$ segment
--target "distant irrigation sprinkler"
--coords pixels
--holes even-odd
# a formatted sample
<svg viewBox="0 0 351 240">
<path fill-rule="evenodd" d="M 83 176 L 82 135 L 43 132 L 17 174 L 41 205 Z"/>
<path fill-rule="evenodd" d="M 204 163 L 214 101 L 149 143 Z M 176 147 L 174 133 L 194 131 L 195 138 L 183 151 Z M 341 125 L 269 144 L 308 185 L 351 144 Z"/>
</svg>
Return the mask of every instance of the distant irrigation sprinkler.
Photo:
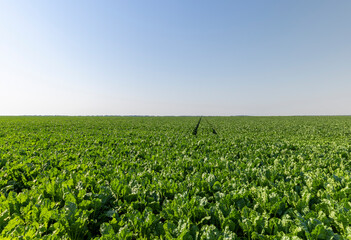
<svg viewBox="0 0 351 240">
<path fill-rule="evenodd" d="M 194 129 L 193 130 L 192 134 L 196 136 L 197 135 L 199 126 L 203 117 L 201 116 Z M 212 133 L 217 135 L 217 132 L 212 124 L 206 119 L 205 118 L 205 122 L 211 127 L 212 131 Z"/>
</svg>

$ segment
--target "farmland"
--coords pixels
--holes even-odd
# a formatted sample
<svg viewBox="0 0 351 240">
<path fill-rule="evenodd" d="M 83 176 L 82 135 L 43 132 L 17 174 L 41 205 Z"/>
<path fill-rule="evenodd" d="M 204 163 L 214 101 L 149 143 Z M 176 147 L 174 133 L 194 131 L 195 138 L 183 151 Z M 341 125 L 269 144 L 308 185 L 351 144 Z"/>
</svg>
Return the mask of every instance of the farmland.
<svg viewBox="0 0 351 240">
<path fill-rule="evenodd" d="M 196 136 L 192 134 L 199 118 L 195 117 L 0 117 L 0 239 L 351 239 L 351 116 L 326 117 L 205 117 L 198 129 Z M 212 125 L 215 129 L 217 134 L 213 133 Z"/>
</svg>

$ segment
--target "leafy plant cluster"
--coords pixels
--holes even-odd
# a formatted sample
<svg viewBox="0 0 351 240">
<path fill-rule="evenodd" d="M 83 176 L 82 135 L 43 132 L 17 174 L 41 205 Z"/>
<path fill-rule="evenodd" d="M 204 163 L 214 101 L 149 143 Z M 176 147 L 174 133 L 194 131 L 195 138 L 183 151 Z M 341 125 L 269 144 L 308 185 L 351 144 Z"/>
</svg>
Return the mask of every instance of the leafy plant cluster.
<svg viewBox="0 0 351 240">
<path fill-rule="evenodd" d="M 0 239 L 351 239 L 351 144 L 351 117 L 205 117 L 211 124 L 199 126 L 196 137 L 191 133 L 199 119 L 194 117 L 0 117 Z M 217 134 L 212 134 L 212 125 L 216 127 Z"/>
</svg>

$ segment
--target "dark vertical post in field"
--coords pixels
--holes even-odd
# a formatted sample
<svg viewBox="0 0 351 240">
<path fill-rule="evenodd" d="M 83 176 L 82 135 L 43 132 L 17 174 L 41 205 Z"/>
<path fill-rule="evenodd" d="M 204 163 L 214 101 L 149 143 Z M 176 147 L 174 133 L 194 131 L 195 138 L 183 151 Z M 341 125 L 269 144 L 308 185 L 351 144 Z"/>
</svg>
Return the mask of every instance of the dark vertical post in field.
<svg viewBox="0 0 351 240">
<path fill-rule="evenodd" d="M 198 128 L 200 124 L 202 117 L 200 117 L 200 118 L 192 133 L 192 134 L 196 136 L 197 134 Z"/>
</svg>

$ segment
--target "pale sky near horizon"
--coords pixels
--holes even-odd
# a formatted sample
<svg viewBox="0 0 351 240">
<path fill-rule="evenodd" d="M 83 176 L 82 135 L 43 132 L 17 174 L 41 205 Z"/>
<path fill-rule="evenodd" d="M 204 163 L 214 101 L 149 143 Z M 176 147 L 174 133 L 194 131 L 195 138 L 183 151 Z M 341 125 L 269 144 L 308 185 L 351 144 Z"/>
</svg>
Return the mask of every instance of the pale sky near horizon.
<svg viewBox="0 0 351 240">
<path fill-rule="evenodd" d="M 249 1 L 166 1 L 160 0 L 140 1 L 107 1 L 77 0 L 46 1 L 0 0 L 0 115 L 351 115 L 351 1 L 346 0 L 332 1 L 318 0 L 302 1 L 255 0 Z"/>
</svg>

